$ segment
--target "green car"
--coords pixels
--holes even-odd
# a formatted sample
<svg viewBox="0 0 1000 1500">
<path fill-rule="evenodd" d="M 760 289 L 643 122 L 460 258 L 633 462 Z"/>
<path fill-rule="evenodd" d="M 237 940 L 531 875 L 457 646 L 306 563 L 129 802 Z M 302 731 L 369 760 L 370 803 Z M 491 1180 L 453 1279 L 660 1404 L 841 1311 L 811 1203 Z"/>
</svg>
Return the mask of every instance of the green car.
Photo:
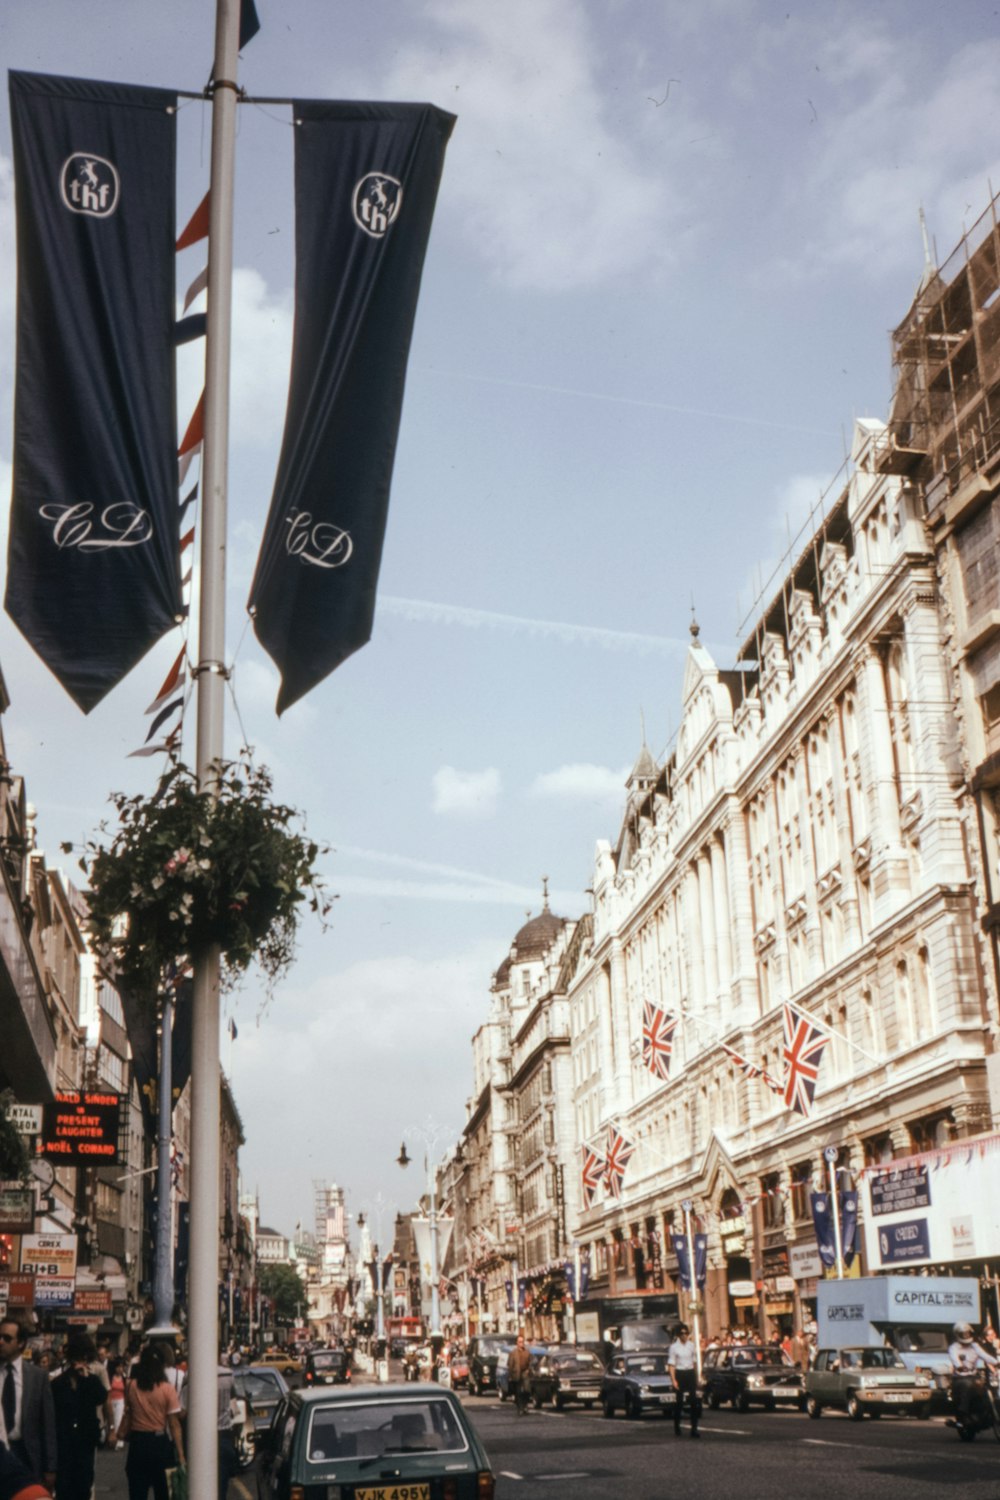
<svg viewBox="0 0 1000 1500">
<path fill-rule="evenodd" d="M 860 1421 L 867 1414 L 874 1418 L 888 1412 L 926 1417 L 930 1410 L 931 1390 L 929 1378 L 908 1370 L 896 1350 L 886 1347 L 843 1347 L 820 1349 L 806 1377 L 806 1409 L 810 1417 L 818 1418 L 825 1407 L 843 1408 L 853 1420 Z"/>
<path fill-rule="evenodd" d="M 495 1480 L 490 1462 L 457 1397 L 446 1387 L 428 1384 L 402 1384 L 291 1390 L 261 1446 L 265 1454 L 262 1492 L 276 1500 L 494 1500 Z"/>
</svg>

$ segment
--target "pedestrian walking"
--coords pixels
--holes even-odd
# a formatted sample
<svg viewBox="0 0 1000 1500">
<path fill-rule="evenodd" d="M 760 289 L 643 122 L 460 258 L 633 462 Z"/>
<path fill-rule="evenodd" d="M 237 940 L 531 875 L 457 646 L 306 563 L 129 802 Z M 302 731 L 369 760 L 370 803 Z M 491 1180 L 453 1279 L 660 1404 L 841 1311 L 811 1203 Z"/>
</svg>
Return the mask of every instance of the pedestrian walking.
<svg viewBox="0 0 1000 1500">
<path fill-rule="evenodd" d="M 91 1370 L 96 1355 L 93 1341 L 85 1334 L 75 1333 L 67 1340 L 64 1369 L 51 1383 L 55 1417 L 58 1460 L 56 1490 L 60 1500 L 89 1500 L 94 1481 L 96 1451 L 102 1441 L 102 1418 L 107 1432 L 111 1432 L 111 1414 L 107 1391 L 103 1381 Z"/>
<path fill-rule="evenodd" d="M 16 1318 L 4 1317 L 0 1322 L 0 1439 L 32 1474 L 40 1476 L 49 1490 L 54 1486 L 57 1466 L 55 1419 L 50 1380 L 47 1373 L 24 1357 L 29 1330 L 26 1323 Z"/>
<path fill-rule="evenodd" d="M 514 1395 L 517 1415 L 526 1414 L 529 1390 L 528 1375 L 530 1368 L 531 1356 L 526 1346 L 523 1332 L 519 1332 L 515 1344 L 508 1357 L 508 1374 L 509 1384 Z"/>
<path fill-rule="evenodd" d="M 113 1358 L 109 1364 L 109 1397 L 111 1413 L 111 1424 L 109 1434 L 109 1440 L 116 1435 L 123 1417 L 125 1400 L 125 1364 L 121 1358 Z M 117 1447 L 122 1447 L 123 1443 L 119 1440 Z"/>
<path fill-rule="evenodd" d="M 691 1340 L 688 1326 L 682 1323 L 677 1330 L 677 1334 L 668 1351 L 668 1369 L 675 1391 L 674 1420 L 674 1431 L 676 1436 L 680 1436 L 682 1414 L 685 1396 L 688 1401 L 691 1438 L 700 1438 L 699 1421 L 701 1413 L 701 1403 L 698 1387 L 696 1348 Z"/>
<path fill-rule="evenodd" d="M 118 1436 L 128 1441 L 127 1472 L 129 1500 L 147 1500 L 152 1487 L 154 1500 L 169 1500 L 166 1473 L 167 1469 L 185 1464 L 178 1392 L 166 1378 L 161 1354 L 154 1345 L 147 1344 L 141 1352 L 132 1378 L 126 1388 L 125 1410 Z"/>
</svg>

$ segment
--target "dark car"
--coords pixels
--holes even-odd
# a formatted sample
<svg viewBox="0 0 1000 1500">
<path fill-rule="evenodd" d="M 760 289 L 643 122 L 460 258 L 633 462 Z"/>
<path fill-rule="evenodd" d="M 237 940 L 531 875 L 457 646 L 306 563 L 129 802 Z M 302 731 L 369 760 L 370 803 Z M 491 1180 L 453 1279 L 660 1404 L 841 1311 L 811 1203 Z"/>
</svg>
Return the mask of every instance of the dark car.
<svg viewBox="0 0 1000 1500">
<path fill-rule="evenodd" d="M 254 1365 L 233 1370 L 234 1395 L 250 1403 L 257 1436 L 269 1429 L 281 1400 L 288 1394 L 289 1387 L 282 1374 L 274 1368 Z"/>
<path fill-rule="evenodd" d="M 497 1335 L 472 1337 L 468 1347 L 469 1375 L 469 1387 L 472 1394 L 479 1396 L 496 1389 L 497 1362 L 501 1353 L 513 1348 L 514 1339 Z"/>
<path fill-rule="evenodd" d="M 667 1353 L 650 1352 L 642 1354 L 618 1354 L 612 1360 L 603 1378 L 600 1389 L 600 1400 L 605 1417 L 611 1418 L 619 1408 L 630 1418 L 639 1418 L 647 1411 L 662 1411 L 665 1416 L 673 1414 L 676 1395 L 669 1373 Z"/>
<path fill-rule="evenodd" d="M 346 1351 L 342 1349 L 326 1349 L 312 1352 L 307 1356 L 303 1377 L 303 1386 L 339 1384 L 349 1382 L 351 1378 L 351 1361 Z"/>
<path fill-rule="evenodd" d="M 604 1368 L 594 1353 L 585 1350 L 567 1349 L 550 1351 L 534 1363 L 529 1377 L 531 1398 L 537 1408 L 553 1401 L 557 1409 L 562 1409 L 568 1402 L 577 1401 L 589 1409 L 599 1399 Z"/>
<path fill-rule="evenodd" d="M 294 1497 L 371 1496 L 384 1500 L 393 1495 L 418 1500 L 447 1495 L 456 1500 L 494 1500 L 495 1480 L 488 1456 L 455 1395 L 446 1388 L 428 1384 L 396 1386 L 319 1387 L 290 1392 L 265 1443 L 265 1491 L 274 1500 L 290 1500 Z"/>
<path fill-rule="evenodd" d="M 842 1347 L 818 1349 L 812 1369 L 806 1375 L 807 1409 L 810 1417 L 818 1418 L 825 1407 L 842 1408 L 853 1420 L 860 1421 L 867 1414 L 877 1418 L 886 1412 L 927 1418 L 931 1407 L 931 1377 L 910 1371 L 896 1351 L 887 1347 Z"/>
<path fill-rule="evenodd" d="M 772 1411 L 777 1405 L 790 1405 L 804 1411 L 806 1399 L 803 1374 L 780 1346 L 747 1345 L 712 1349 L 706 1352 L 703 1363 L 704 1399 L 713 1410 L 729 1401 L 735 1409 L 745 1413 L 752 1404 L 759 1404 Z"/>
</svg>

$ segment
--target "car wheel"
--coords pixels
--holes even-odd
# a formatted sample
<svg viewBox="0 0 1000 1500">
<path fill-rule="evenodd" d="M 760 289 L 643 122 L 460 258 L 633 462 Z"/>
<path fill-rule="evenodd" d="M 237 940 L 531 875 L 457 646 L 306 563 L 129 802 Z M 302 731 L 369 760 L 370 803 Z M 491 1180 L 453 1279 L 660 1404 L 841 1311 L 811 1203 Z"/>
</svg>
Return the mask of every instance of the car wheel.
<svg viewBox="0 0 1000 1500">
<path fill-rule="evenodd" d="M 804 1396 L 799 1399 L 797 1404 L 797 1408 L 800 1413 L 805 1413 L 808 1408 L 808 1398 Z"/>
<path fill-rule="evenodd" d="M 809 1417 L 813 1419 L 817 1419 L 821 1416 L 822 1406 L 815 1396 L 809 1395 L 806 1399 L 806 1410 Z"/>
<path fill-rule="evenodd" d="M 614 1414 L 614 1406 L 609 1398 L 605 1398 L 602 1402 L 602 1408 L 603 1414 L 606 1419 L 611 1419 Z"/>
<path fill-rule="evenodd" d="M 738 1393 L 733 1400 L 733 1407 L 741 1413 L 749 1412 L 750 1404 L 750 1397 L 745 1390 Z"/>
<path fill-rule="evenodd" d="M 721 1399 L 718 1390 L 714 1387 L 710 1387 L 706 1398 L 709 1408 L 714 1411 L 718 1410 L 721 1404 Z"/>
<path fill-rule="evenodd" d="M 851 1391 L 847 1393 L 846 1404 L 847 1413 L 850 1419 L 857 1422 L 863 1421 L 864 1411 L 855 1391 Z"/>
</svg>

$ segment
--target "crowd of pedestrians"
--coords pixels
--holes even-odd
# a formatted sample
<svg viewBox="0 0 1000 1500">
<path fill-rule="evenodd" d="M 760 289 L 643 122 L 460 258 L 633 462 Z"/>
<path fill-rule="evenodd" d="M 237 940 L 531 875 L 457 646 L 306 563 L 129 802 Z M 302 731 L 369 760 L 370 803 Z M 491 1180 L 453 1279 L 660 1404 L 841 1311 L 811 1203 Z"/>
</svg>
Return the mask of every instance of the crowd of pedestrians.
<svg viewBox="0 0 1000 1500">
<path fill-rule="evenodd" d="M 28 1321 L 9 1316 L 0 1320 L 0 1500 L 89 1500 L 93 1490 L 97 1451 L 101 1446 L 127 1450 L 125 1463 L 129 1500 L 170 1500 L 169 1474 L 185 1468 L 186 1373 L 171 1339 L 148 1340 L 124 1358 L 113 1356 L 107 1344 L 97 1345 L 87 1333 L 72 1332 L 58 1353 L 50 1349 L 28 1350 L 33 1331 Z M 254 1353 L 235 1349 L 224 1354 L 218 1369 L 218 1497 L 222 1500 L 238 1467 L 233 1422 L 242 1410 L 234 1392 L 233 1369 Z"/>
</svg>

